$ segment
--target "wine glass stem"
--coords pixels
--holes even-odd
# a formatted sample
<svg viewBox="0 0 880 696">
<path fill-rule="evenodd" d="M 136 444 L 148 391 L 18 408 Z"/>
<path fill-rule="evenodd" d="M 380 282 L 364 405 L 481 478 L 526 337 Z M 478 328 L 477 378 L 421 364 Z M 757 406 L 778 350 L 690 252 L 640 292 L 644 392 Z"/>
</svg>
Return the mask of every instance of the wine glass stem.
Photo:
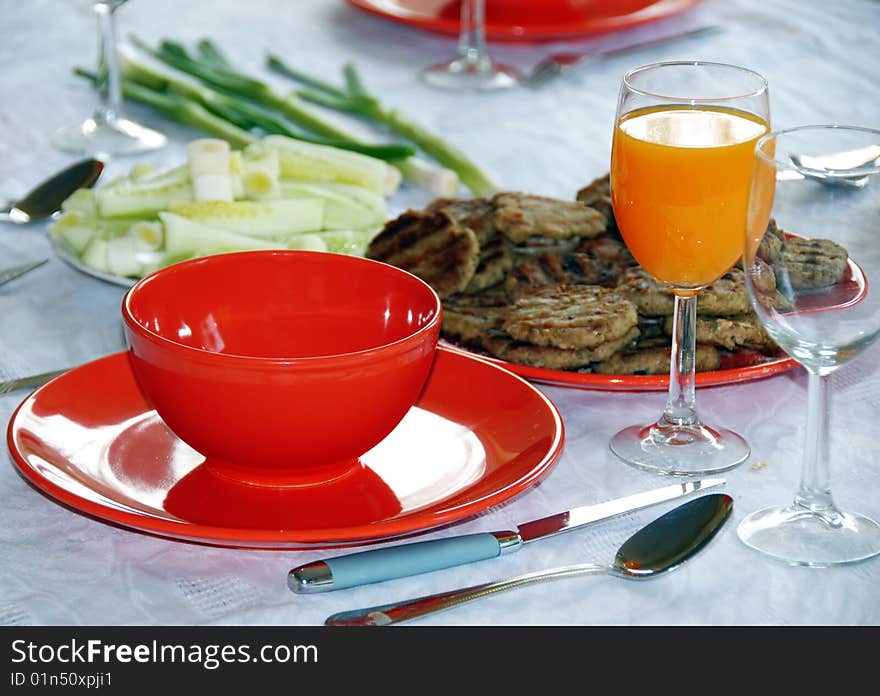
<svg viewBox="0 0 880 696">
<path fill-rule="evenodd" d="M 797 505 L 816 512 L 828 512 L 833 515 L 837 513 L 832 499 L 830 487 L 829 458 L 830 453 L 828 436 L 830 415 L 830 375 L 820 375 L 810 371 L 808 380 L 806 436 L 805 440 L 801 482 L 795 501 Z"/>
<path fill-rule="evenodd" d="M 673 320 L 672 343 L 672 361 L 670 367 L 670 381 L 667 401 L 662 420 L 668 424 L 681 425 L 698 425 L 700 421 L 696 411 L 695 388 L 696 315 L 697 305 L 697 295 L 681 296 L 676 294 Z"/>
<path fill-rule="evenodd" d="M 99 73 L 103 79 L 102 102 L 95 114 L 94 120 L 100 123 L 109 123 L 122 114 L 122 106 L 121 87 L 116 40 L 116 25 L 115 18 L 116 4 L 100 3 L 95 3 L 94 8 L 97 16 L 99 37 L 100 63 L 101 69 Z"/>
<path fill-rule="evenodd" d="M 461 26 L 459 39 L 458 52 L 461 59 L 473 66 L 477 66 L 487 63 L 489 59 L 485 38 L 485 0 L 461 0 Z"/>
</svg>

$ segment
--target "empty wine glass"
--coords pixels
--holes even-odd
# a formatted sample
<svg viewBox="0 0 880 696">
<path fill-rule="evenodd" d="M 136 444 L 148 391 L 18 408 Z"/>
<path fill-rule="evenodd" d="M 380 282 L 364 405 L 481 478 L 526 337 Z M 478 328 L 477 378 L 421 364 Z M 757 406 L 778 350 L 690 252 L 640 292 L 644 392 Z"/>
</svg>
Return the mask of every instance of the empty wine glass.
<svg viewBox="0 0 880 696">
<path fill-rule="evenodd" d="M 757 142 L 744 253 L 744 265 L 753 307 L 770 336 L 808 371 L 806 432 L 800 486 L 791 504 L 762 509 L 746 517 L 738 527 L 738 535 L 746 545 L 791 565 L 830 566 L 857 562 L 880 554 L 880 524 L 862 515 L 839 509 L 831 495 L 830 476 L 829 418 L 831 374 L 860 355 L 880 334 L 880 240 L 877 223 L 880 206 L 880 131 L 850 126 L 807 126 L 770 133 Z"/>
<path fill-rule="evenodd" d="M 485 35 L 485 0 L 462 0 L 459 41 L 456 58 L 441 64 L 430 67 L 423 71 L 423 78 L 430 85 L 445 89 L 467 91 L 491 91 L 509 88 L 517 84 L 519 78 L 517 72 L 514 68 L 494 62 L 488 52 Z"/>
<path fill-rule="evenodd" d="M 760 74 L 737 66 L 699 61 L 676 61 L 638 67 L 623 76 L 612 145 L 611 190 L 614 218 L 630 251 L 647 274 L 671 289 L 675 296 L 669 389 L 665 409 L 656 423 L 632 425 L 615 434 L 610 443 L 611 450 L 628 464 L 657 473 L 684 476 L 709 474 L 733 468 L 749 458 L 749 445 L 735 432 L 705 424 L 697 412 L 695 389 L 696 322 L 698 293 L 728 272 L 740 258 L 756 141 L 770 130 L 768 84 Z"/>
<path fill-rule="evenodd" d="M 59 129 L 54 135 L 52 142 L 59 149 L 70 152 L 104 158 L 116 155 L 131 155 L 156 149 L 166 144 L 166 136 L 126 118 L 123 112 L 121 88 L 116 40 L 115 11 L 127 0 L 102 0 L 93 2 L 93 8 L 97 16 L 101 73 L 104 78 L 102 88 L 102 102 L 93 115 L 80 124 Z"/>
</svg>

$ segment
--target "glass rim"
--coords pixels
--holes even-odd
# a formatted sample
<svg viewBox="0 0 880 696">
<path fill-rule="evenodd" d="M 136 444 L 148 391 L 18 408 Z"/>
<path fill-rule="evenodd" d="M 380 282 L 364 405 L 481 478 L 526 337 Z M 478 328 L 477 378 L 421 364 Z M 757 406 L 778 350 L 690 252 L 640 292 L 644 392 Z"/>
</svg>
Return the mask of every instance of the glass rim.
<svg viewBox="0 0 880 696">
<path fill-rule="evenodd" d="M 874 133 L 877 137 L 876 145 L 880 146 L 880 129 L 864 126 L 833 124 L 808 124 L 771 131 L 760 137 L 756 143 L 755 148 L 756 157 L 779 170 L 784 170 L 829 178 L 852 178 L 856 176 L 863 176 L 880 174 L 880 156 L 874 159 L 874 165 L 865 164 L 845 169 L 819 169 L 797 164 L 789 159 L 783 160 L 767 154 L 764 150 L 764 145 L 771 140 L 777 140 L 781 136 L 803 131 L 838 130 L 865 133 Z"/>
<path fill-rule="evenodd" d="M 687 60 L 683 61 L 664 61 L 643 65 L 632 69 L 625 73 L 622 81 L 624 86 L 631 92 L 643 96 L 666 100 L 693 103 L 707 103 L 728 101 L 757 96 L 768 91 L 768 81 L 763 75 L 751 69 L 729 63 L 695 60 Z M 657 68 L 673 66 L 689 66 L 693 67 L 704 66 L 731 69 L 757 78 L 760 84 L 756 89 L 732 95 L 713 97 L 690 97 L 682 95 L 664 94 L 656 91 L 639 88 L 632 84 L 631 78 L 640 73 Z"/>
</svg>

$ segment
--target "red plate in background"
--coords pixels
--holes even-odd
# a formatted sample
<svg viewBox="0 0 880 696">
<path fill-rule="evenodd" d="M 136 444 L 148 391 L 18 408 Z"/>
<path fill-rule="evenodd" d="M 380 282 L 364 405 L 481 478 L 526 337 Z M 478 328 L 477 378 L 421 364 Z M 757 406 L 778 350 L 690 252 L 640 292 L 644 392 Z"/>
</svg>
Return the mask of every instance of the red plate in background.
<svg viewBox="0 0 880 696">
<path fill-rule="evenodd" d="M 486 36 L 491 41 L 517 41 L 530 42 L 573 39 L 624 29 L 670 17 L 683 12 L 698 4 L 700 0 L 486 0 Z M 460 22 L 460 0 L 347 0 L 351 5 L 387 19 L 429 31 L 452 35 L 458 35 Z"/>
</svg>

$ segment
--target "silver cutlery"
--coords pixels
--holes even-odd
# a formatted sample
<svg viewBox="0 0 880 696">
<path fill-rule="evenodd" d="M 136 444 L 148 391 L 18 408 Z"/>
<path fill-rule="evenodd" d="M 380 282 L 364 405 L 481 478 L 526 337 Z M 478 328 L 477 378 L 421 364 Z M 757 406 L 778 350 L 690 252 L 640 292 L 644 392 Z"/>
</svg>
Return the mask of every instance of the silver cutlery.
<svg viewBox="0 0 880 696">
<path fill-rule="evenodd" d="M 45 180 L 19 200 L 0 209 L 0 222 L 10 222 L 20 224 L 25 224 L 49 217 L 59 210 L 63 202 L 75 191 L 81 188 L 90 188 L 99 178 L 104 166 L 101 161 L 94 159 L 85 159 L 74 164 Z"/>
<path fill-rule="evenodd" d="M 733 506 L 733 499 L 726 494 L 709 494 L 688 502 L 666 513 L 638 531 L 619 548 L 612 563 L 608 565 L 586 563 L 559 567 L 405 601 L 336 613 L 326 619 L 325 626 L 385 626 L 410 620 L 509 590 L 529 586 L 540 582 L 590 574 L 605 574 L 632 580 L 642 580 L 655 578 L 675 569 L 704 549 L 729 519 Z"/>
<path fill-rule="evenodd" d="M 2 270 L 0 270 L 0 286 L 17 278 L 39 267 L 48 262 L 48 259 L 43 259 L 36 262 L 28 263 Z"/>
<path fill-rule="evenodd" d="M 359 552 L 312 562 L 292 569 L 288 574 L 288 586 L 295 593 L 315 593 L 341 589 L 419 574 L 492 558 L 515 551 L 527 543 L 584 527 L 647 507 L 725 484 L 725 479 L 714 478 L 670 485 L 617 499 L 582 507 L 518 525 L 515 531 L 511 530 L 470 534 L 448 538 L 416 542 Z"/>
<path fill-rule="evenodd" d="M 869 147 L 817 156 L 799 155 L 791 155 L 790 159 L 798 167 L 799 173 L 816 179 L 824 184 L 843 186 L 854 188 L 863 188 L 868 182 L 870 176 L 880 164 L 880 144 Z M 858 172 L 865 169 L 864 173 Z M 845 171 L 847 175 L 841 175 Z"/>
<path fill-rule="evenodd" d="M 0 382 L 0 395 L 2 395 L 16 391 L 26 389 L 34 389 L 65 373 L 69 369 L 62 369 Z"/>
<path fill-rule="evenodd" d="M 716 33 L 722 29 L 718 26 L 711 25 L 668 36 L 632 44 L 614 49 L 592 53 L 560 53 L 549 56 L 540 61 L 533 70 L 522 79 L 522 84 L 537 90 L 556 78 L 582 64 L 608 58 L 662 45 L 688 38 Z"/>
</svg>

